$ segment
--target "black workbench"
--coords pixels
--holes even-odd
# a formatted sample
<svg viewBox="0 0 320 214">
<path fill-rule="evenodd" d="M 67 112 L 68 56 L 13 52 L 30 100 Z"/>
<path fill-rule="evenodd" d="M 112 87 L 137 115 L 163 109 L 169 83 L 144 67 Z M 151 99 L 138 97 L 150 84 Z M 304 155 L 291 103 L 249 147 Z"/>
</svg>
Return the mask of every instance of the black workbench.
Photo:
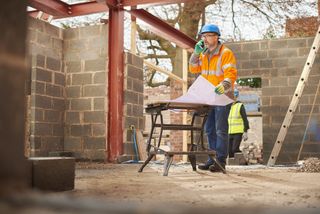
<svg viewBox="0 0 320 214">
<path fill-rule="evenodd" d="M 145 109 L 147 113 L 151 115 L 151 128 L 148 140 L 146 149 L 148 153 L 148 157 L 140 168 L 138 172 L 142 172 L 144 167 L 151 161 L 156 154 L 161 154 L 165 155 L 165 159 L 163 176 L 167 176 L 168 172 L 173 160 L 173 155 L 188 155 L 189 160 L 191 164 L 193 170 L 196 171 L 196 155 L 201 155 L 205 154 L 210 156 L 217 164 L 219 164 L 216 160 L 216 152 L 211 150 L 205 150 L 204 148 L 203 139 L 204 125 L 206 121 L 208 112 L 212 106 L 205 104 L 190 103 L 172 102 L 159 102 L 157 103 L 149 104 Z M 191 144 L 188 151 L 166 151 L 160 148 L 163 130 L 186 130 L 191 131 Z M 192 119 L 190 124 L 164 124 L 162 112 L 167 110 L 171 110 L 186 111 L 192 114 Z M 155 146 L 151 144 L 152 139 L 156 128 L 160 128 L 160 132 L 158 141 Z M 198 138 L 194 144 L 194 132 L 198 132 L 199 134 Z M 200 124 L 195 124 L 196 118 L 200 118 L 201 122 Z M 221 166 L 224 173 L 226 172 Z"/>
</svg>

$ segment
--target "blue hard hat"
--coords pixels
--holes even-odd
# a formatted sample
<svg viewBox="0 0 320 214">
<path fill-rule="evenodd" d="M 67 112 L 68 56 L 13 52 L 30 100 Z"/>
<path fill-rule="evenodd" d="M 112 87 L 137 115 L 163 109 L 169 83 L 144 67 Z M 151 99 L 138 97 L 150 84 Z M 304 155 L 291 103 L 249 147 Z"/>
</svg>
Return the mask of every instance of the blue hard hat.
<svg viewBox="0 0 320 214">
<path fill-rule="evenodd" d="M 238 89 L 234 89 L 234 96 L 237 97 L 239 96 L 239 90 Z"/>
<path fill-rule="evenodd" d="M 200 34 L 212 32 L 213 33 L 217 33 L 219 37 L 221 35 L 220 32 L 219 27 L 217 25 L 211 24 L 207 24 L 203 26 L 200 32 Z"/>
</svg>

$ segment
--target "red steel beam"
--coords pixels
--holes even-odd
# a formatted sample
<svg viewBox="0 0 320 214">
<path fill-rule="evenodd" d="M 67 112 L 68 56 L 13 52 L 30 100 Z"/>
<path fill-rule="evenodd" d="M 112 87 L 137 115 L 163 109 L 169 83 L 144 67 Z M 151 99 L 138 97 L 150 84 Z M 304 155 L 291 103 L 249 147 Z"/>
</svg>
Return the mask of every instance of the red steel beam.
<svg viewBox="0 0 320 214">
<path fill-rule="evenodd" d="M 102 4 L 94 1 L 92 2 L 88 2 L 71 5 L 71 14 L 68 16 L 78 16 L 91 14 L 93 13 L 108 12 L 109 9 L 108 8 L 106 4 Z"/>
<path fill-rule="evenodd" d="M 102 4 L 95 1 L 91 1 L 93 2 L 77 3 L 79 4 L 68 5 L 69 10 L 68 14 L 58 15 L 53 15 L 53 19 L 57 19 L 61 18 L 72 17 L 78 16 L 91 14 L 95 13 L 106 12 L 109 10 L 106 4 Z M 44 13 L 44 17 L 47 17 L 53 14 L 49 14 L 48 15 L 49 11 L 44 11 L 40 9 L 35 7 L 38 10 L 34 11 L 29 11 L 28 14 L 33 17 L 36 17 L 39 11 L 45 12 Z M 30 0 L 33 1 L 35 0 Z"/>
<path fill-rule="evenodd" d="M 157 35 L 158 35 L 176 44 L 180 47 L 186 49 L 190 52 L 192 52 L 194 47 L 196 43 L 196 41 L 190 37 L 173 27 L 162 20 L 156 17 L 149 13 L 145 10 L 141 9 L 134 9 L 136 10 L 127 11 L 129 12 L 134 16 L 142 20 L 148 24 L 151 27 L 150 30 Z"/>
<path fill-rule="evenodd" d="M 61 16 L 65 17 L 69 15 L 70 11 L 69 5 L 61 1 L 53 0 L 29 0 L 29 5 L 34 8 L 44 12 L 53 16 Z"/>
<path fill-rule="evenodd" d="M 108 86 L 108 99 L 109 105 L 108 120 L 108 130 L 106 130 L 108 134 L 107 142 L 108 162 L 116 162 L 118 157 L 123 154 L 123 126 L 122 128 L 123 120 L 123 92 L 124 70 L 124 29 L 124 10 L 115 8 L 110 8 L 109 13 L 109 38 L 108 45 L 109 43 L 108 54 L 109 59 Z"/>
<path fill-rule="evenodd" d="M 36 18 L 38 14 L 40 11 L 39 10 L 36 10 L 32 11 L 28 11 L 28 15 L 32 17 Z M 47 20 L 48 19 L 50 15 L 46 13 L 43 13 L 42 17 L 41 18 L 45 20 Z M 54 16 L 53 18 L 55 18 Z"/>
</svg>

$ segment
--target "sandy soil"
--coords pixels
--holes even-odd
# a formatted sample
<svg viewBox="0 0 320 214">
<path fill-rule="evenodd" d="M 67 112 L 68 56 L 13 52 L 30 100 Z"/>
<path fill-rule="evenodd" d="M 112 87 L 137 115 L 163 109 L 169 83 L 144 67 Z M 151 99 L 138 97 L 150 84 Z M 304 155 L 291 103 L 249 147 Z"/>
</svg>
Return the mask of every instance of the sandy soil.
<svg viewBox="0 0 320 214">
<path fill-rule="evenodd" d="M 217 173 L 213 173 L 206 171 L 192 171 L 190 164 L 176 164 L 171 166 L 168 177 L 162 176 L 163 170 L 163 165 L 155 163 L 151 163 L 147 165 L 142 173 L 137 172 L 141 164 L 98 164 L 78 163 L 76 171 L 75 190 L 64 194 L 68 194 L 78 197 L 83 196 L 97 198 L 101 200 L 113 201 L 116 203 L 132 203 L 144 205 L 183 205 L 201 208 L 206 207 L 236 207 L 243 208 L 258 207 L 264 209 L 274 208 L 295 210 L 299 209 L 315 211 L 315 213 L 319 213 L 320 209 L 320 173 L 315 173 L 299 172 L 297 167 L 274 167 L 270 168 L 261 165 L 243 166 L 227 166 L 228 174 Z"/>
</svg>

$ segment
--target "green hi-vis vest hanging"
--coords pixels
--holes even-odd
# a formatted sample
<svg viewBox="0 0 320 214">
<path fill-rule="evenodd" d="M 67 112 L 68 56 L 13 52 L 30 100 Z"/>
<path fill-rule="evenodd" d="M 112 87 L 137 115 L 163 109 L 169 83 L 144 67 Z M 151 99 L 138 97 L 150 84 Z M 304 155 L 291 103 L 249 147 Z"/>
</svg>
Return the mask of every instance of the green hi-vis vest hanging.
<svg viewBox="0 0 320 214">
<path fill-rule="evenodd" d="M 229 134 L 243 133 L 244 131 L 244 125 L 243 120 L 240 113 L 241 106 L 244 104 L 240 103 L 234 103 L 231 107 L 231 108 L 228 119 L 229 129 Z"/>
</svg>

